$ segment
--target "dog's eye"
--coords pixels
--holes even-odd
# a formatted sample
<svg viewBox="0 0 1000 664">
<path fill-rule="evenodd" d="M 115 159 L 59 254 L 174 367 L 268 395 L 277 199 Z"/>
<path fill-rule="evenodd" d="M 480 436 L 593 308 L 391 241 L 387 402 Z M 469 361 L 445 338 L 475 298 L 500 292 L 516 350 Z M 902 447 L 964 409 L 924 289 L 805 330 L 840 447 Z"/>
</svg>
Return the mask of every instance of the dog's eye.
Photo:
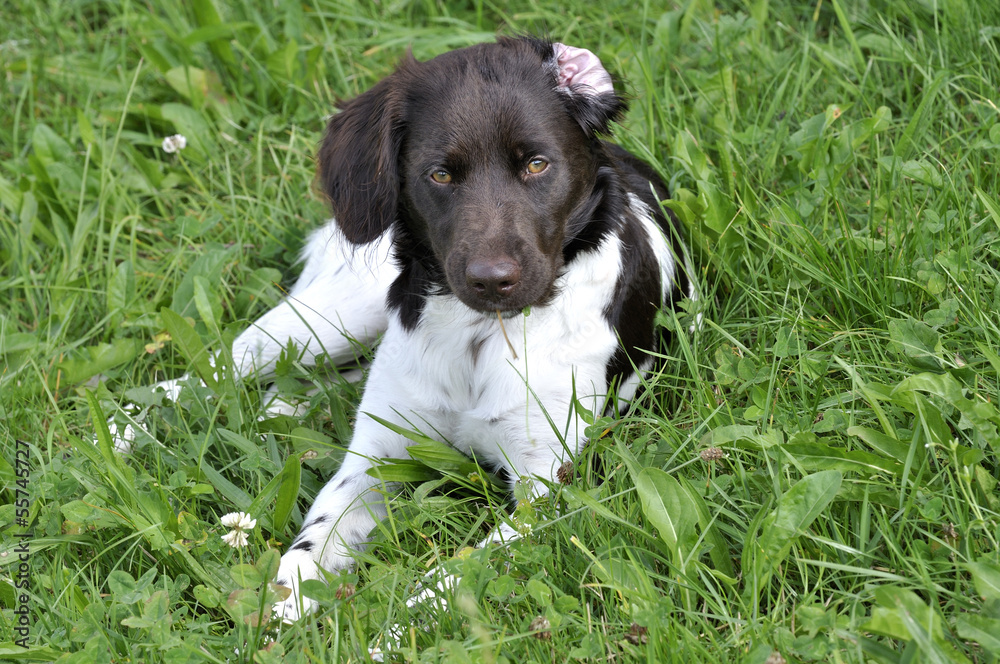
<svg viewBox="0 0 1000 664">
<path fill-rule="evenodd" d="M 447 184 L 451 182 L 452 178 L 451 174 L 447 171 L 443 169 L 439 169 L 432 172 L 431 177 L 436 183 L 441 184 Z"/>
<path fill-rule="evenodd" d="M 527 172 L 530 174 L 538 174 L 544 171 L 548 167 L 549 163 L 544 159 L 536 157 L 527 163 Z"/>
</svg>

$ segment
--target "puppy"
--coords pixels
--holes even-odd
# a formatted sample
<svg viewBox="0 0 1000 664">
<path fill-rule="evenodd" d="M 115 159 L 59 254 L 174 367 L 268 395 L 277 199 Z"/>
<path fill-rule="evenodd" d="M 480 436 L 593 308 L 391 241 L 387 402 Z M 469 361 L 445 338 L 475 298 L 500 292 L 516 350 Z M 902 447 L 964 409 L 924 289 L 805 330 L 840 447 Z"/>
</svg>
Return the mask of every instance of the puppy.
<svg viewBox="0 0 1000 664">
<path fill-rule="evenodd" d="M 545 493 L 559 466 L 585 445 L 584 426 L 573 400 L 600 412 L 613 386 L 618 400 L 629 401 L 653 358 L 646 352 L 657 347 L 653 320 L 659 308 L 684 290 L 695 296 L 675 261 L 670 239 L 678 236 L 659 204 L 668 191 L 652 169 L 624 150 L 599 139 L 626 108 L 606 70 L 590 51 L 532 38 L 505 39 L 453 51 L 423 63 L 407 58 L 392 75 L 345 105 L 330 121 L 319 155 L 319 180 L 337 219 L 309 240 L 304 273 L 291 297 L 238 339 L 233 350 L 260 370 L 270 368 L 279 344 L 292 337 L 309 352 L 321 349 L 335 356 L 349 336 L 369 340 L 386 328 L 368 377 L 348 455 L 307 513 L 302 528 L 281 561 L 277 582 L 294 590 L 276 611 L 291 620 L 311 606 L 298 592 L 300 581 L 318 577 L 317 565 L 329 570 L 348 567 L 385 509 L 377 480 L 366 472 L 376 459 L 405 457 L 408 440 L 382 422 L 436 433 L 456 448 L 504 471 L 511 481 L 529 480 L 537 493 Z M 483 544 L 515 535 L 503 524 Z"/>
<path fill-rule="evenodd" d="M 335 363 L 353 358 L 353 340 L 370 343 L 385 331 L 370 368 L 349 451 L 339 470 L 320 492 L 281 563 L 276 581 L 293 591 L 275 610 L 292 621 L 312 606 L 298 591 L 302 580 L 320 578 L 318 568 L 346 569 L 385 509 L 379 481 L 366 472 L 378 459 L 406 457 L 408 440 L 383 423 L 430 433 L 544 495 L 558 468 L 586 445 L 585 426 L 573 402 L 600 413 L 612 393 L 622 404 L 631 399 L 656 347 L 654 316 L 680 293 L 695 294 L 674 260 L 677 231 L 660 206 L 668 191 L 653 170 L 628 152 L 599 138 L 626 109 L 607 71 L 591 51 L 523 36 L 456 50 L 422 63 L 408 57 L 392 75 L 348 103 L 330 120 L 319 154 L 318 182 L 331 202 L 335 219 L 308 239 L 303 273 L 287 300 L 262 317 L 234 342 L 233 355 L 238 373 L 269 372 L 288 339 L 295 340 L 307 363 L 323 352 Z M 483 544 L 517 536 L 510 526 L 500 525 Z"/>
</svg>

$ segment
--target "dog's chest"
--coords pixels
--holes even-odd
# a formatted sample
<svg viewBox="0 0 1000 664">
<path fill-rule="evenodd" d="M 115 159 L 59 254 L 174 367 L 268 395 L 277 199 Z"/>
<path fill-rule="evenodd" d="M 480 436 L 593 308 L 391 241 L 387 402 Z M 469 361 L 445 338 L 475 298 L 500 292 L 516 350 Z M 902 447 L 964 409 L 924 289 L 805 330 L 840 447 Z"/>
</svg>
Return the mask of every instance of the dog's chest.
<svg viewBox="0 0 1000 664">
<path fill-rule="evenodd" d="M 574 373 L 601 374 L 612 349 L 613 335 L 598 310 L 570 316 L 559 306 L 540 307 L 528 313 L 501 319 L 469 310 L 452 296 L 429 299 L 421 324 L 411 335 L 412 353 L 407 364 L 408 372 L 424 390 L 423 400 L 434 410 L 485 419 L 500 418 L 513 409 L 524 409 L 529 389 L 543 395 L 569 391 Z"/>
<path fill-rule="evenodd" d="M 398 405 L 413 412 L 416 422 L 425 422 L 461 449 L 471 449 L 531 426 L 547 426 L 548 419 L 565 426 L 574 396 L 593 409 L 606 391 L 606 368 L 617 346 L 617 337 L 602 314 L 613 294 L 620 264 L 620 242 L 610 238 L 597 250 L 577 259 L 557 283 L 558 293 L 550 304 L 534 308 L 529 312 L 502 319 L 469 309 L 452 295 L 431 296 L 426 301 L 419 324 L 410 331 L 392 323 L 379 349 L 374 370 L 383 379 L 392 376 L 386 386 L 399 399 Z"/>
</svg>

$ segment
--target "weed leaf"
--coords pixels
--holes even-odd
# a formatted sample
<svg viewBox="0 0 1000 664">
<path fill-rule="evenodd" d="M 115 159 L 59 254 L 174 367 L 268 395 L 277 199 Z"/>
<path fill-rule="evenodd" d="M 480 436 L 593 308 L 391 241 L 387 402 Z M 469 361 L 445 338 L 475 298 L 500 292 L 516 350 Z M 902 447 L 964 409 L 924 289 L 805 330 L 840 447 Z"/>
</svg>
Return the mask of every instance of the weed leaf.
<svg viewBox="0 0 1000 664">
<path fill-rule="evenodd" d="M 759 538 L 753 538 L 747 543 L 750 565 L 744 564 L 744 570 L 750 571 L 756 589 L 762 589 L 777 567 L 785 560 L 793 545 L 819 515 L 835 498 L 841 486 L 842 474 L 839 470 L 826 470 L 804 477 L 783 494 L 776 507 L 761 523 Z"/>
<path fill-rule="evenodd" d="M 705 500 L 697 491 L 693 485 L 684 477 L 679 480 L 688 497 L 697 510 L 698 524 L 706 543 L 710 546 L 709 555 L 716 569 L 734 581 L 736 576 L 730 554 L 730 547 L 719 531 L 718 526 L 710 513 L 708 505 Z"/>
<path fill-rule="evenodd" d="M 301 478 L 301 454 L 294 454 L 289 456 L 282 470 L 279 475 L 280 481 L 277 498 L 275 504 L 271 529 L 274 533 L 284 531 L 298 496 Z"/>
<path fill-rule="evenodd" d="M 976 614 L 961 613 L 956 622 L 956 631 L 961 638 L 978 643 L 981 647 L 995 657 L 1000 657 L 1000 620 Z"/>
<path fill-rule="evenodd" d="M 858 472 L 866 476 L 875 473 L 882 472 L 897 475 L 902 472 L 903 465 L 893 459 L 888 459 L 872 453 L 856 450 L 850 450 L 814 442 L 790 443 L 778 448 L 789 458 L 809 470 L 837 470 L 843 472 Z"/>
<path fill-rule="evenodd" d="M 968 568 L 972 574 L 974 583 L 977 591 L 981 596 L 988 600 L 1000 600 L 1000 565 L 994 562 L 984 561 L 969 563 Z"/>
<path fill-rule="evenodd" d="M 664 471 L 654 468 L 643 468 L 636 477 L 636 487 L 641 501 L 643 512 L 650 523 L 656 528 L 671 554 L 678 569 L 682 570 L 691 555 L 696 538 L 695 527 L 698 517 L 697 506 L 679 482 Z"/>
</svg>

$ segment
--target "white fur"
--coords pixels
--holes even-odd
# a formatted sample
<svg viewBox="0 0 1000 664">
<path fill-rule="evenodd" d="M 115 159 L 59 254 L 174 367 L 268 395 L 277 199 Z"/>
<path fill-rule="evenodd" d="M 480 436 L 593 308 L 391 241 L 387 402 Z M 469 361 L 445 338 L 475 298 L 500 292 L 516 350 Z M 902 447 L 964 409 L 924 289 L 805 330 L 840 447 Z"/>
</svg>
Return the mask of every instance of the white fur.
<svg viewBox="0 0 1000 664">
<path fill-rule="evenodd" d="M 661 301 L 665 300 L 667 293 L 672 286 L 676 271 L 676 265 L 672 249 L 663 231 L 656 222 L 649 207 L 637 196 L 633 193 L 629 192 L 627 196 L 631 207 L 645 232 L 660 269 L 661 291 Z M 619 407 L 624 409 L 634 396 L 645 374 L 652 368 L 654 357 L 650 356 L 641 364 L 637 367 L 638 371 L 628 376 L 618 387 L 616 394 Z"/>
<path fill-rule="evenodd" d="M 387 326 L 384 302 L 387 289 L 399 273 L 389 257 L 393 233 L 386 233 L 373 243 L 362 248 L 352 247 L 332 220 L 310 236 L 303 253 L 305 263 L 303 272 L 286 299 L 259 319 L 234 341 L 232 352 L 237 374 L 244 377 L 252 373 L 265 376 L 273 371 L 275 361 L 291 339 L 297 344 L 304 364 L 314 364 L 317 355 L 325 353 L 333 364 L 345 364 L 358 358 L 358 344 L 370 345 Z"/>
<path fill-rule="evenodd" d="M 635 211 L 643 229 L 646 233 L 660 269 L 661 293 L 661 299 L 665 300 L 667 293 L 671 288 L 674 282 L 676 267 L 673 252 L 663 231 L 655 221 L 649 208 L 635 193 L 628 192 L 629 206 Z"/>
</svg>

